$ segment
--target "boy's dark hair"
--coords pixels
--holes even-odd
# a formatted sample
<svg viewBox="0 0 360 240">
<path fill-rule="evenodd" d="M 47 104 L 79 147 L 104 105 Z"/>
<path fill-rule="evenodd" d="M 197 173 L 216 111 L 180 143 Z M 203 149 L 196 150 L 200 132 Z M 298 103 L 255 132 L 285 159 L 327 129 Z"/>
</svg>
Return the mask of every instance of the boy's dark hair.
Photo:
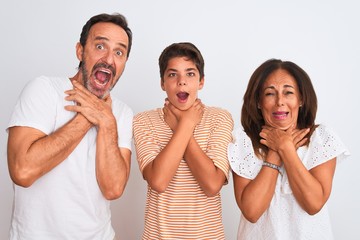
<svg viewBox="0 0 360 240">
<path fill-rule="evenodd" d="M 132 33 L 129 27 L 126 19 L 122 14 L 116 13 L 112 14 L 108 14 L 102 13 L 103 14 L 96 15 L 90 18 L 83 27 L 80 35 L 80 39 L 79 41 L 82 46 L 85 47 L 89 32 L 92 26 L 97 23 L 102 22 L 107 22 L 115 24 L 124 29 L 128 37 L 128 46 L 127 57 L 129 57 L 130 52 L 132 44 Z M 81 66 L 82 62 L 79 62 L 79 67 Z"/>
<path fill-rule="evenodd" d="M 189 42 L 182 42 L 178 43 L 174 43 L 165 48 L 161 54 L 159 58 L 159 62 L 160 74 L 162 80 L 163 80 L 164 74 L 166 69 L 168 65 L 169 60 L 176 57 L 185 57 L 189 60 L 193 61 L 200 74 L 200 78 L 201 80 L 204 76 L 204 60 L 201 53 L 197 47 L 193 44 Z"/>
</svg>

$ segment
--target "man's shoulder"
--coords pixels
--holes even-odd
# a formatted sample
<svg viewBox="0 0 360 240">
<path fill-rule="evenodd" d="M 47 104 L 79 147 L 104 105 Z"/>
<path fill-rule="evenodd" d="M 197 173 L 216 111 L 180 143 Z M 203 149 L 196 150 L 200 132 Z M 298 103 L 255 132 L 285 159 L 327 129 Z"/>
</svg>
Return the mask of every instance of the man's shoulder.
<svg viewBox="0 0 360 240">
<path fill-rule="evenodd" d="M 124 109 L 131 110 L 131 107 L 123 101 L 116 97 L 111 95 L 111 98 L 113 107 L 117 107 L 124 108 Z"/>
<path fill-rule="evenodd" d="M 61 89 L 62 90 L 71 85 L 71 84 L 68 78 L 64 77 L 54 77 L 44 76 L 41 76 L 37 77 L 28 82 L 27 85 L 29 87 L 39 87 L 40 89 L 49 88 Z"/>
</svg>

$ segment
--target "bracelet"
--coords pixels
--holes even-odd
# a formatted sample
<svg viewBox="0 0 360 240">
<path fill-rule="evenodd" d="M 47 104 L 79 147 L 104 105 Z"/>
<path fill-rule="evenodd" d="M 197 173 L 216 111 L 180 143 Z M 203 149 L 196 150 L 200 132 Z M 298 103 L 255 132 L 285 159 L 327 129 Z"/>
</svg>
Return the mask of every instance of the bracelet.
<svg viewBox="0 0 360 240">
<path fill-rule="evenodd" d="M 280 166 L 274 164 L 266 161 L 263 161 L 262 167 L 263 166 L 264 166 L 277 170 L 281 175 Z"/>
</svg>

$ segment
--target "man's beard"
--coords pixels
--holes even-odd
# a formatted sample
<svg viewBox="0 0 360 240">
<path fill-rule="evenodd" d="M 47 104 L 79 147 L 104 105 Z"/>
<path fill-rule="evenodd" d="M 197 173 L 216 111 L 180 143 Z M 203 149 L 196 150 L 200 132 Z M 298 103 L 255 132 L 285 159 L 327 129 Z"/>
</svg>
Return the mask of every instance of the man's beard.
<svg viewBox="0 0 360 240">
<path fill-rule="evenodd" d="M 80 67 L 81 69 L 82 74 L 82 78 L 84 85 L 84 87 L 88 90 L 93 94 L 97 96 L 98 98 L 103 99 L 107 96 L 116 84 L 117 83 L 117 79 L 112 87 L 111 85 L 110 88 L 101 94 L 99 96 L 99 91 L 91 86 L 89 71 L 86 68 L 86 62 L 84 61 L 82 61 L 82 63 Z M 107 68 L 108 68 L 113 72 L 113 76 L 115 76 L 115 70 L 110 66 L 105 63 L 95 64 L 94 68 L 98 67 L 99 65 L 103 65 Z M 89 79 L 88 77 L 89 75 Z"/>
</svg>

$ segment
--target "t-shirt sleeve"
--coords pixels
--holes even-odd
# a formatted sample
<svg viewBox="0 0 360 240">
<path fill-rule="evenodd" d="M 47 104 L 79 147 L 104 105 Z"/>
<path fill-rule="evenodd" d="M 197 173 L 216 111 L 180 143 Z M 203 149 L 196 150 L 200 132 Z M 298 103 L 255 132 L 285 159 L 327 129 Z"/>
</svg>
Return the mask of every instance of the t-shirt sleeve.
<svg viewBox="0 0 360 240">
<path fill-rule="evenodd" d="M 311 169 L 334 158 L 339 162 L 348 157 L 350 153 L 340 138 L 330 127 L 320 124 L 315 130 L 312 135 L 310 141 L 309 150 L 306 156 L 306 160 L 305 162 L 307 169 Z"/>
<path fill-rule="evenodd" d="M 40 77 L 33 80 L 26 84 L 19 97 L 15 106 L 9 122 L 8 124 L 8 128 L 15 126 L 22 126 L 31 127 L 39 130 L 46 134 L 50 134 L 54 129 L 56 110 L 57 105 L 56 102 L 58 95 L 52 86 L 50 80 L 45 77 Z"/>
<path fill-rule="evenodd" d="M 156 142 L 153 129 L 151 129 L 153 125 L 150 120 L 147 112 L 137 114 L 134 118 L 133 123 L 133 129 L 134 143 L 136 151 L 137 159 L 139 166 L 141 173 L 147 165 L 154 160 L 161 150 L 159 144 Z"/>
<path fill-rule="evenodd" d="M 232 139 L 232 134 L 234 123 L 231 115 L 228 111 L 224 110 L 220 110 L 216 115 L 216 127 L 214 128 L 208 143 L 208 147 L 206 153 L 209 158 L 213 160 L 215 166 L 223 171 L 225 175 L 228 181 L 229 175 L 229 168 L 230 170 L 229 162 L 227 156 L 227 148 Z"/>
<path fill-rule="evenodd" d="M 117 121 L 118 137 L 118 143 L 119 147 L 129 149 L 131 152 L 132 146 L 132 129 L 133 117 L 133 113 L 132 109 L 122 102 L 118 100 L 114 101 L 113 99 L 113 112 L 115 116 Z M 117 105 L 116 110 L 114 107 L 115 103 Z"/>
<path fill-rule="evenodd" d="M 252 144 L 250 138 L 246 134 L 241 128 L 238 128 L 233 131 L 233 142 L 229 144 L 228 149 L 228 156 L 231 168 L 233 172 L 240 176 L 251 180 L 255 178 L 259 172 L 262 166 L 263 161 L 257 158 L 254 152 Z"/>
</svg>

